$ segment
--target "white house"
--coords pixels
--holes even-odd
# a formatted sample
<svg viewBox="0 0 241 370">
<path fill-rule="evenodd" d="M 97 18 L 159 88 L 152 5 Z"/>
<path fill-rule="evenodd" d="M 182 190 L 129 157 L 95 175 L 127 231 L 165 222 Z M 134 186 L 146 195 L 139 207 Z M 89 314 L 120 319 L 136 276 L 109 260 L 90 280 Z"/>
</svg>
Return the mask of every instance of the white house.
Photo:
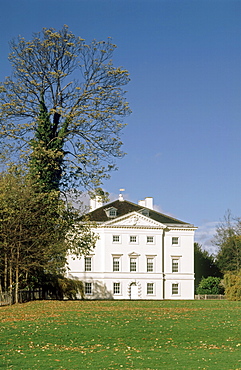
<svg viewBox="0 0 241 370">
<path fill-rule="evenodd" d="M 121 193 L 119 199 L 103 206 L 99 201 L 92 200 L 91 211 L 88 215 L 89 219 L 95 223 L 94 232 L 100 235 L 94 250 L 87 256 L 76 259 L 69 256 L 69 267 L 68 276 L 77 278 L 84 282 L 85 288 L 85 297 L 91 299 L 194 299 L 194 233 L 197 228 L 190 224 L 160 213 L 153 209 L 153 198 L 147 198 L 137 204 L 124 200 Z"/>
</svg>

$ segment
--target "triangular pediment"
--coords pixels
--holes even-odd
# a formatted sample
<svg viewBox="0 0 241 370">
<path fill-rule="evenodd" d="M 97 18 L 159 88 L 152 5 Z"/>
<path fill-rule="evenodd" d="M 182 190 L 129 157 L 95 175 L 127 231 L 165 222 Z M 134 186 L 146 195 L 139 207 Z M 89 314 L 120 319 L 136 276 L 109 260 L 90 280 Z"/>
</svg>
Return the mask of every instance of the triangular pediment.
<svg viewBox="0 0 241 370">
<path fill-rule="evenodd" d="M 128 254 L 129 257 L 138 257 L 141 255 L 137 253 L 133 251 L 133 252 Z"/>
<path fill-rule="evenodd" d="M 115 219 L 105 222 L 100 226 L 103 227 L 130 227 L 143 228 L 141 227 L 148 228 L 166 228 L 166 226 L 165 225 L 154 220 L 149 217 L 143 215 L 138 212 L 132 212 L 128 214 L 120 217 L 116 217 Z"/>
</svg>

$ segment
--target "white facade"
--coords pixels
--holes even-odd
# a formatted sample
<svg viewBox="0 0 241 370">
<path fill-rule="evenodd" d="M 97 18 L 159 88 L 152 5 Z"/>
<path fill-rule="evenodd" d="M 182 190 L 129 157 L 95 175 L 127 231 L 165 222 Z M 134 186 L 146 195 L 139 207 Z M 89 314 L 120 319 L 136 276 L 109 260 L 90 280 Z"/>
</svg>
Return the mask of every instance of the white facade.
<svg viewBox="0 0 241 370">
<path fill-rule="evenodd" d="M 94 230 L 99 236 L 95 249 L 87 256 L 76 259 L 69 256 L 69 269 L 68 276 L 77 278 L 85 283 L 85 299 L 194 299 L 194 233 L 196 228 L 192 225 L 159 213 L 150 208 L 146 208 L 144 204 L 153 205 L 151 198 L 146 198 L 146 203 L 141 202 L 137 205 L 119 198 L 118 200 L 98 208 L 89 213 L 90 219 L 96 222 L 96 226 Z"/>
</svg>

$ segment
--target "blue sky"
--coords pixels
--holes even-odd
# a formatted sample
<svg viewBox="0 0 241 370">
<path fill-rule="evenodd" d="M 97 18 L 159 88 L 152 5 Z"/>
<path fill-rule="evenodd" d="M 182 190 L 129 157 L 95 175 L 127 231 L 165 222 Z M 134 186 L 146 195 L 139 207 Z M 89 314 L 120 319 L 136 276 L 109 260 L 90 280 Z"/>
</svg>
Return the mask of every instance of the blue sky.
<svg viewBox="0 0 241 370">
<path fill-rule="evenodd" d="M 199 227 L 196 239 L 212 252 L 210 241 L 217 224 L 229 208 L 234 216 L 241 216 L 241 150 L 240 146 L 241 132 L 241 1 L 203 0 L 166 0 L 67 0 L 2 0 L 0 19 L 0 52 L 1 58 L 0 81 L 12 72 L 7 58 L 9 50 L 7 42 L 20 34 L 27 39 L 32 37 L 32 32 L 39 32 L 44 27 L 62 28 L 63 24 L 67 24 L 73 33 L 82 37 L 88 42 L 93 39 L 104 40 L 111 36 L 118 47 L 114 56 L 114 64 L 123 66 L 130 71 L 131 82 L 127 87 L 127 98 L 133 112 L 126 120 L 127 126 L 123 132 L 124 150 L 127 154 L 125 158 L 118 161 L 119 171 L 112 173 L 111 179 L 104 183 L 104 188 L 117 198 L 120 187 L 126 189 L 123 197 L 134 202 L 151 195 L 159 210 Z"/>
</svg>

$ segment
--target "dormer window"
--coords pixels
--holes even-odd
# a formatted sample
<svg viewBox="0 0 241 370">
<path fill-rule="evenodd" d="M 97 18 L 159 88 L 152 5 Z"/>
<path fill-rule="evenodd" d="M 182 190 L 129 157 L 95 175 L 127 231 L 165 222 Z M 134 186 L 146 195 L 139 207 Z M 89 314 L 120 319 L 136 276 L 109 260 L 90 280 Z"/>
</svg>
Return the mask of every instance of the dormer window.
<svg viewBox="0 0 241 370">
<path fill-rule="evenodd" d="M 109 212 L 109 217 L 116 217 L 116 209 L 111 209 Z"/>
<path fill-rule="evenodd" d="M 105 211 L 108 217 L 111 218 L 115 218 L 117 215 L 117 209 L 113 207 L 110 208 L 106 209 L 105 210 Z"/>
<path fill-rule="evenodd" d="M 141 214 L 147 217 L 149 217 L 149 210 L 147 209 L 142 209 L 140 212 Z"/>
</svg>

